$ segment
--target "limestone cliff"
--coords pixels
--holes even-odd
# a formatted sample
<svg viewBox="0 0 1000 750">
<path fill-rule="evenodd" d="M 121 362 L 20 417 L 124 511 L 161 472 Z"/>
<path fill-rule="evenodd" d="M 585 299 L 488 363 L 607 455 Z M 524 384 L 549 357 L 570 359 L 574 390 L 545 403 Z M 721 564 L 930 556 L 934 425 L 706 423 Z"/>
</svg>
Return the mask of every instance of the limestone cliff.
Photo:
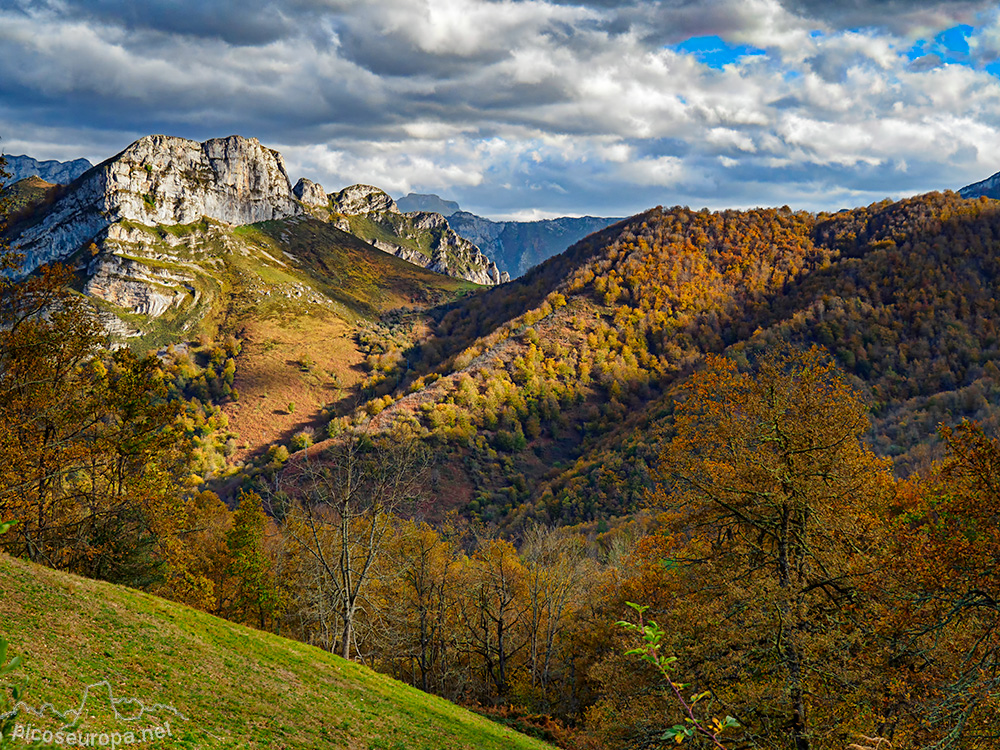
<svg viewBox="0 0 1000 750">
<path fill-rule="evenodd" d="M 66 258 L 91 241 L 102 242 L 107 229 L 117 222 L 127 221 L 150 226 L 188 224 L 205 217 L 229 224 L 240 225 L 290 216 L 298 212 L 282 157 L 253 139 L 234 136 L 201 142 L 153 134 L 139 140 L 120 153 L 89 171 L 48 211 L 41 221 L 20 234 L 14 244 L 25 257 L 23 270 L 27 272 L 48 261 Z"/>
<path fill-rule="evenodd" d="M 48 261 L 69 260 L 80 274 L 84 292 L 97 300 L 108 328 L 118 336 L 147 335 L 152 330 L 182 332 L 222 312 L 218 302 L 242 283 L 246 270 L 267 267 L 271 277 L 293 272 L 299 260 L 280 249 L 280 243 L 294 234 L 301 222 L 331 222 L 383 251 L 439 273 L 484 284 L 496 284 L 507 279 L 473 244 L 455 234 L 442 215 L 430 213 L 401 214 L 388 194 L 372 186 L 354 186 L 329 197 L 321 185 L 303 178 L 292 187 L 281 155 L 252 139 L 235 136 L 201 142 L 156 135 L 142 138 L 116 156 L 87 171 L 49 203 L 38 202 L 38 211 L 13 226 L 12 246 L 24 257 L 21 273 L 28 273 Z M 273 220 L 278 249 L 247 239 L 260 233 L 243 226 Z"/>
</svg>

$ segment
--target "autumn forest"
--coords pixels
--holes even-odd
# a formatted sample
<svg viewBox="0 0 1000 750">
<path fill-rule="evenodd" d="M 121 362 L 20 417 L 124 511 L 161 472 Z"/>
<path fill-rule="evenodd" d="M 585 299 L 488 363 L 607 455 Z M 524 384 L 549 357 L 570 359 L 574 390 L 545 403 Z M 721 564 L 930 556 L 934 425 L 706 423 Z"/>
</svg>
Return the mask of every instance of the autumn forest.
<svg viewBox="0 0 1000 750">
<path fill-rule="evenodd" d="M 1000 302 L 1000 202 L 936 193 L 830 214 L 782 208 L 715 212 L 658 207 L 592 235 L 508 284 L 436 294 L 359 319 L 351 333 L 362 374 L 340 387 L 320 421 L 268 445 L 247 447 L 230 423 L 247 354 L 238 289 L 224 321 L 167 347 L 110 346 L 100 312 L 80 292 L 76 268 L 54 262 L 19 280 L 17 253 L 5 244 L 0 298 L 0 547 L 7 553 L 48 567 L 139 589 L 239 623 L 318 646 L 570 750 L 685 746 L 765 750 L 991 748 L 1000 745 Z M 13 224 L 31 220 L 32 206 L 12 205 L 9 193 L 2 213 Z M 306 375 L 317 366 L 305 357 L 295 365 Z"/>
</svg>

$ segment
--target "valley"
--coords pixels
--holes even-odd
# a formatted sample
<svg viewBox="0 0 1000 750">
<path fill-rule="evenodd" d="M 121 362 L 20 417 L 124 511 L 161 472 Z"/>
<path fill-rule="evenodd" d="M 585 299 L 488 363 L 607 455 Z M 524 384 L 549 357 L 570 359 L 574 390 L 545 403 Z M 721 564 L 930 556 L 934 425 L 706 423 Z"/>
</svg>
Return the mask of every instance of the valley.
<svg viewBox="0 0 1000 750">
<path fill-rule="evenodd" d="M 386 681 L 376 713 L 340 730 L 347 747 L 425 746 L 444 723 L 454 746 L 504 741 L 502 723 L 567 748 L 610 748 L 664 734 L 662 715 L 678 715 L 657 671 L 638 664 L 623 622 L 640 602 L 666 627 L 655 642 L 683 656 L 684 677 L 707 689 L 741 747 L 841 747 L 869 731 L 931 741 L 962 725 L 977 738 L 990 732 L 993 678 L 967 671 L 967 658 L 996 655 L 991 616 L 969 593 L 993 585 L 995 472 L 1000 464 L 1000 333 L 994 292 L 1000 272 L 1000 202 L 945 191 L 831 213 L 775 208 L 713 211 L 659 206 L 620 221 L 594 219 L 594 232 L 512 278 L 460 232 L 463 214 L 425 196 L 410 213 L 374 185 L 353 185 L 331 194 L 306 179 L 292 185 L 280 154 L 239 136 L 202 143 L 151 135 L 63 186 L 29 176 L 5 192 L 9 222 L 0 372 L 4 467 L 0 484 L 5 564 L 19 583 L 0 624 L 24 646 L 27 580 L 44 580 L 47 588 L 86 587 L 112 606 L 114 627 L 133 627 L 134 609 L 154 605 L 232 654 L 243 647 L 267 651 L 254 669 L 311 658 L 309 670 L 291 669 L 300 700 L 338 668 L 327 650 L 489 716 L 492 725 L 459 713 L 408 733 L 397 721 L 423 699 Z M 245 741 L 303 747 L 334 730 L 303 715 L 280 731 L 265 721 Z M 947 696 L 971 691 L 984 702 L 953 710 Z M 929 654 L 934 674 L 914 677 L 916 653 Z M 238 701 L 232 671 L 212 675 Z M 777 647 L 787 617 L 795 644 Z M 350 684 L 388 679 L 357 670 Z"/>
</svg>

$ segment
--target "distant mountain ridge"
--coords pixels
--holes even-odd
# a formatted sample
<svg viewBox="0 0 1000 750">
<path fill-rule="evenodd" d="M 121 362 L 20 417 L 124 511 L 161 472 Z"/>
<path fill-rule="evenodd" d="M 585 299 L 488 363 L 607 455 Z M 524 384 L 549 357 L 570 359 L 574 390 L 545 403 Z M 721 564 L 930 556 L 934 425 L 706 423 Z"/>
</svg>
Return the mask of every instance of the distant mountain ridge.
<svg viewBox="0 0 1000 750">
<path fill-rule="evenodd" d="M 460 210 L 459 204 L 455 201 L 445 200 L 434 194 L 423 194 L 409 193 L 396 201 L 399 210 L 404 213 L 419 211 L 439 213 L 445 217 L 449 217 Z"/>
<path fill-rule="evenodd" d="M 475 244 L 486 255 L 494 260 L 500 270 L 516 278 L 531 268 L 560 253 L 586 236 L 618 222 L 622 218 L 582 217 L 565 217 L 534 221 L 495 221 L 462 210 L 457 202 L 443 199 L 437 195 L 411 193 L 395 201 L 401 212 L 432 211 L 447 217 L 449 225 L 460 235 Z"/>
<path fill-rule="evenodd" d="M 64 162 L 53 160 L 40 161 L 25 155 L 4 155 L 7 163 L 6 170 L 11 173 L 10 184 L 34 176 L 39 177 L 47 182 L 57 184 L 69 184 L 94 166 L 86 159 L 80 159 Z"/>
<path fill-rule="evenodd" d="M 528 222 L 510 221 L 497 222 L 460 210 L 449 217 L 449 222 L 456 232 L 473 242 L 501 268 L 513 277 L 521 276 L 533 267 L 558 254 L 585 237 L 618 222 L 621 218 L 581 217 L 566 217 Z"/>
<path fill-rule="evenodd" d="M 972 199 L 981 197 L 985 197 L 995 199 L 1000 199 L 1000 173 L 999 171 L 986 179 L 963 187 L 958 192 L 963 198 Z"/>
</svg>

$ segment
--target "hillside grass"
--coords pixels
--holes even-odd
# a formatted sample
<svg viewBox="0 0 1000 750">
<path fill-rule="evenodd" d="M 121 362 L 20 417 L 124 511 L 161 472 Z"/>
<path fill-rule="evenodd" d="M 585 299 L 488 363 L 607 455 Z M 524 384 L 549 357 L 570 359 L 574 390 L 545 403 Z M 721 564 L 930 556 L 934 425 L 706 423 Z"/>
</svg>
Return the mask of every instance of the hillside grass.
<svg viewBox="0 0 1000 750">
<path fill-rule="evenodd" d="M 54 571 L 0 554 L 0 631 L 26 662 L 16 677 L 28 687 L 24 701 L 34 708 L 48 702 L 62 712 L 79 706 L 85 687 L 107 679 L 117 697 L 166 706 L 131 724 L 115 718 L 106 700 L 90 699 L 81 731 L 124 732 L 170 721 L 170 736 L 144 746 L 195 748 L 344 748 L 351 750 L 429 750 L 469 748 L 480 750 L 542 750 L 551 746 L 512 731 L 461 708 L 314 647 L 238 625 L 141 592 Z M 25 718 L 36 726 L 55 730 L 62 722 L 49 718 Z"/>
<path fill-rule="evenodd" d="M 227 327 L 244 341 L 235 381 L 240 400 L 224 405 L 231 428 L 241 436 L 235 460 L 243 460 L 275 443 L 287 443 L 296 431 L 311 427 L 317 429 L 316 440 L 325 438 L 324 427 L 330 412 L 344 398 L 353 402 L 355 385 L 362 379 L 364 355 L 354 338 L 359 326 L 377 322 L 383 313 L 402 307 L 412 309 L 426 308 L 480 288 L 471 282 L 440 275 L 387 254 L 326 223 L 310 219 L 296 219 L 237 228 L 231 231 L 244 247 L 258 247 L 289 265 L 279 269 L 253 252 L 234 261 L 243 264 L 242 278 L 254 279 L 243 284 L 258 289 L 256 297 L 245 301 L 243 308 L 230 315 Z M 307 300 L 317 293 L 331 303 L 317 306 Z M 263 288 L 271 293 L 260 297 Z"/>
</svg>

